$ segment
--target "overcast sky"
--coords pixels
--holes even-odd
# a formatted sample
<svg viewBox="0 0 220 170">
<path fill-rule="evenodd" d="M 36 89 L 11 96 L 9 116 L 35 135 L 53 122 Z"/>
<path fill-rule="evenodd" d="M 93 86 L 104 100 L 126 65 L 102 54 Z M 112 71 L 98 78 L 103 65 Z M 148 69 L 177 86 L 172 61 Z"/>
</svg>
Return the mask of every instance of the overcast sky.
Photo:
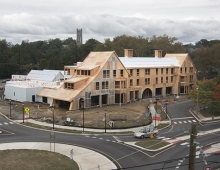
<svg viewBox="0 0 220 170">
<path fill-rule="evenodd" d="M 24 40 L 29 40 L 29 42 L 59 38 L 63 40 L 71 37 L 76 40 L 76 29 L 83 29 L 83 43 L 92 38 L 102 42 L 107 38 L 113 38 L 125 34 L 129 36 L 136 36 L 151 37 L 154 35 L 158 36 L 166 34 L 170 37 L 175 37 L 184 44 L 189 43 L 194 43 L 202 39 L 212 40 L 213 39 L 220 39 L 220 0 L 36 0 L 0 0 L 0 39 L 5 39 L 13 44 L 20 43 Z"/>
</svg>

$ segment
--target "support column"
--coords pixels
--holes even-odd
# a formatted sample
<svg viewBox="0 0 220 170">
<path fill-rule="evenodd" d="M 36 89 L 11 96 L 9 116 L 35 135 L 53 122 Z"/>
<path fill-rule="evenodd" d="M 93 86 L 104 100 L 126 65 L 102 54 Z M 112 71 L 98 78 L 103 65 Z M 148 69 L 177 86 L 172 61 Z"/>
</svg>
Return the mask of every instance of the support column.
<svg viewBox="0 0 220 170">
<path fill-rule="evenodd" d="M 102 107 L 102 95 L 99 95 L 99 107 Z"/>
</svg>

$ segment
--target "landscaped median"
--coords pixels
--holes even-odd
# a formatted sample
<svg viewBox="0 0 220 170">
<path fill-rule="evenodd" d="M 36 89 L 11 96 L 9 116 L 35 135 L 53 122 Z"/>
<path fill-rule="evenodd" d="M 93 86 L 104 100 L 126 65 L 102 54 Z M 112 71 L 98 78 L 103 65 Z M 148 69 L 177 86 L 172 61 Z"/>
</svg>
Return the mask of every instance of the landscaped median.
<svg viewBox="0 0 220 170">
<path fill-rule="evenodd" d="M 172 144 L 169 143 L 164 141 L 158 140 L 146 140 L 148 141 L 143 141 L 137 142 L 134 144 L 145 149 L 149 151 L 157 151 L 164 148 L 171 146 Z"/>
<path fill-rule="evenodd" d="M 39 169 L 44 170 L 51 169 L 55 170 L 66 169 L 71 169 L 78 170 L 79 168 L 76 162 L 68 157 L 58 153 L 54 152 L 46 151 L 42 150 L 38 150 L 18 149 L 15 149 L 11 150 L 0 150 L 0 165 L 1 169 L 20 170 L 34 170 Z"/>
</svg>

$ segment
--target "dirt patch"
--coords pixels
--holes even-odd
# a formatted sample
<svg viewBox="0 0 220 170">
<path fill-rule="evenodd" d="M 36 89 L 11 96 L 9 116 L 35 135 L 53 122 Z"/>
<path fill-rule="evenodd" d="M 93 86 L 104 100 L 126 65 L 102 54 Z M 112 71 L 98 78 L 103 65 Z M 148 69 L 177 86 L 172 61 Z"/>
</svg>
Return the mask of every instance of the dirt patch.
<svg viewBox="0 0 220 170">
<path fill-rule="evenodd" d="M 83 113 L 84 115 L 84 126 L 87 127 L 103 128 L 105 124 L 105 112 L 106 114 L 106 121 L 109 128 L 109 121 L 114 121 L 114 127 L 118 127 L 120 123 L 120 127 L 134 126 L 138 126 L 140 123 L 144 125 L 150 121 L 147 118 L 146 114 L 148 111 L 147 107 L 151 99 L 143 99 L 145 100 L 138 101 L 131 103 L 120 105 L 114 105 L 102 107 L 88 109 L 71 111 L 61 108 L 55 108 L 54 112 L 55 118 L 55 124 L 63 124 L 68 118 L 70 125 L 77 126 L 82 126 L 83 122 Z M 11 101 L 11 114 L 10 111 L 10 103 L 8 100 L 0 101 L 0 111 L 4 114 L 9 117 L 11 116 L 14 120 L 18 119 L 23 120 L 23 108 L 29 107 L 29 117 L 40 121 L 47 121 L 48 123 L 52 123 L 53 113 L 49 108 L 49 104 L 26 102 L 22 103 L 14 101 Z"/>
<path fill-rule="evenodd" d="M 105 128 L 105 120 L 107 124 L 107 128 L 111 128 L 110 125 L 110 121 L 114 121 L 114 128 L 121 128 L 141 126 L 151 123 L 151 118 L 148 113 L 148 105 L 150 102 L 154 102 L 154 99 L 142 99 L 142 100 L 130 103 L 119 105 L 114 105 L 94 108 L 81 110 L 69 111 L 67 109 L 59 108 L 55 108 L 54 113 L 55 120 L 55 124 L 63 125 L 76 126 L 78 127 L 83 126 L 83 119 L 84 121 L 84 126 L 94 128 Z M 49 104 L 40 103 L 24 102 L 24 107 L 21 102 L 11 101 L 11 113 L 10 110 L 10 104 L 8 100 L 0 100 L 0 112 L 9 117 L 11 114 L 12 119 L 16 120 L 18 119 L 23 120 L 23 108 L 29 107 L 29 114 L 30 118 L 35 119 L 41 121 L 45 121 L 52 124 L 53 118 L 53 112 L 49 108 Z M 167 97 L 165 98 L 161 98 L 160 101 L 163 102 L 170 99 Z M 84 114 L 84 119 L 82 118 Z M 185 97 L 182 98 L 185 99 Z"/>
</svg>

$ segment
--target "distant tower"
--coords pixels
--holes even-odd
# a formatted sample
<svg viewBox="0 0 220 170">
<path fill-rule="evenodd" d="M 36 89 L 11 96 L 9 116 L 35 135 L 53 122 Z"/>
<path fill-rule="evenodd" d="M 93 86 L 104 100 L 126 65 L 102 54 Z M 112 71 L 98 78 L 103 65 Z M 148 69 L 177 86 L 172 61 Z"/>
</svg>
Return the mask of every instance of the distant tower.
<svg viewBox="0 0 220 170">
<path fill-rule="evenodd" d="M 77 46 L 81 46 L 82 44 L 82 29 L 77 29 L 77 36 L 76 40 Z"/>
</svg>

